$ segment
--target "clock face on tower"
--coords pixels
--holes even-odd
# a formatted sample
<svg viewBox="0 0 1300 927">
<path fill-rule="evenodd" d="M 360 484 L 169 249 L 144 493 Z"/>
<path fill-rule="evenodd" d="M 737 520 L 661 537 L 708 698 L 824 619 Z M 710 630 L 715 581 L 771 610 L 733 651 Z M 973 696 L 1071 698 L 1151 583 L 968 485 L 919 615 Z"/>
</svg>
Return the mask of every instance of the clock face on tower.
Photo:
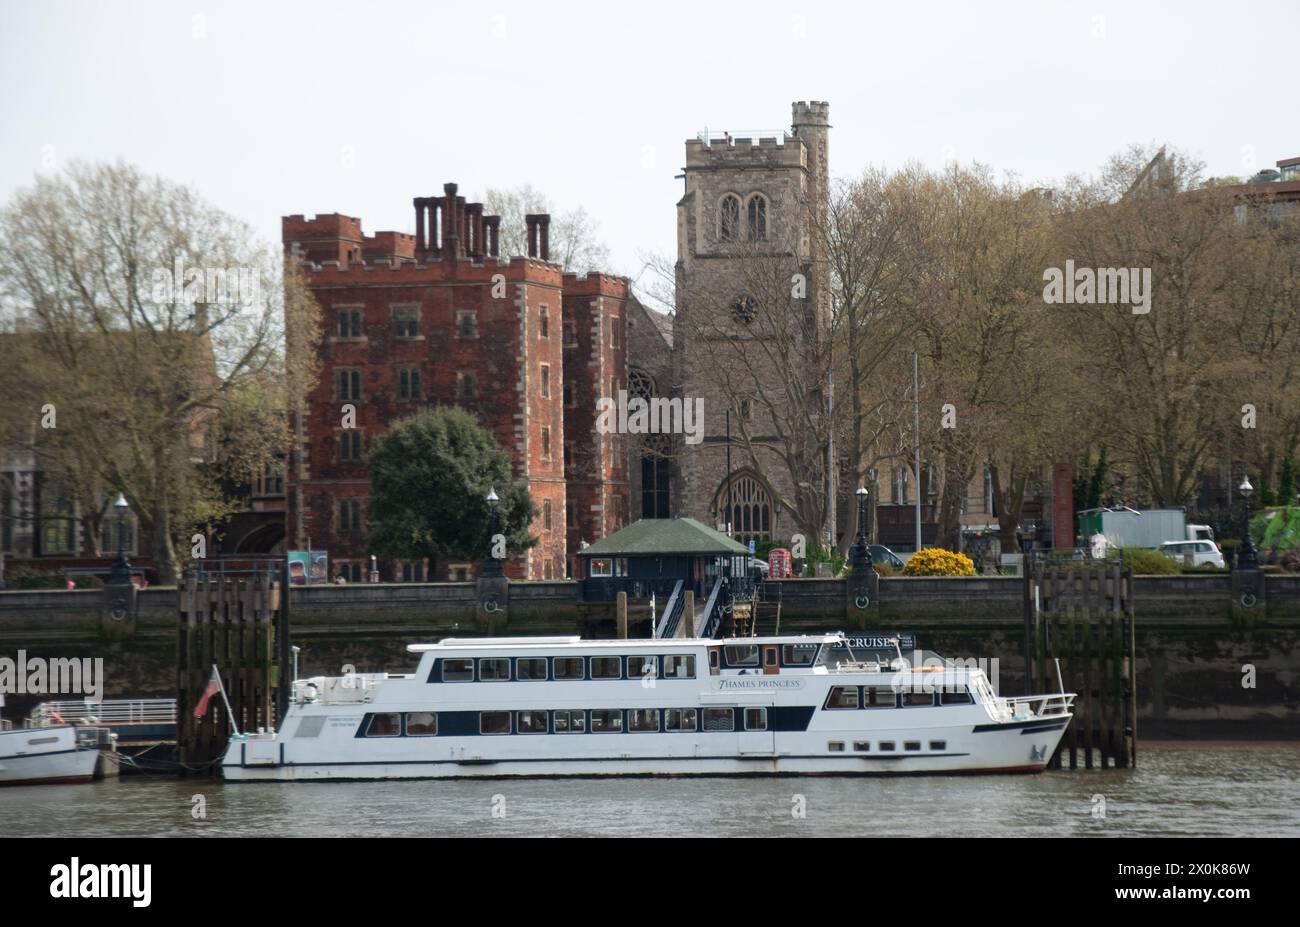
<svg viewBox="0 0 1300 927">
<path fill-rule="evenodd" d="M 757 312 L 758 304 L 756 299 L 751 296 L 744 296 L 736 299 L 731 306 L 731 314 L 736 321 L 747 324 L 752 322 Z"/>
</svg>

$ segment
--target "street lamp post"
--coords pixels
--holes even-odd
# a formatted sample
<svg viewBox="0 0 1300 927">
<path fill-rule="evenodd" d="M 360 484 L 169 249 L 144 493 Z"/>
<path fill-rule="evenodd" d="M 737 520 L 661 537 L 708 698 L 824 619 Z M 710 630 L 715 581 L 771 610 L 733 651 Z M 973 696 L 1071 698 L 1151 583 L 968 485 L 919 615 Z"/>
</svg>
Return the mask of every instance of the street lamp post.
<svg viewBox="0 0 1300 927">
<path fill-rule="evenodd" d="M 856 539 L 850 550 L 850 558 L 852 570 L 855 575 L 873 573 L 875 572 L 868 545 L 866 521 L 867 517 L 867 503 L 869 492 L 861 485 L 855 493 L 858 504 L 858 529 Z"/>
<path fill-rule="evenodd" d="M 485 498 L 489 508 L 489 534 L 487 552 L 482 571 L 483 577 L 498 578 L 503 575 L 502 562 L 494 555 L 495 537 L 500 533 L 499 526 L 499 498 L 492 487 Z"/>
<path fill-rule="evenodd" d="M 1258 570 L 1259 566 L 1256 551 L 1250 533 L 1251 497 L 1253 493 L 1253 487 L 1249 481 L 1248 477 L 1243 477 L 1243 481 L 1238 488 L 1243 500 L 1242 505 L 1243 509 L 1242 540 L 1237 560 L 1237 568 L 1244 571 L 1251 570 Z"/>
<path fill-rule="evenodd" d="M 118 541 L 117 555 L 109 574 L 109 585 L 129 585 L 131 581 L 131 569 L 124 542 L 124 519 L 130 505 L 120 491 L 118 496 L 114 503 Z"/>
</svg>

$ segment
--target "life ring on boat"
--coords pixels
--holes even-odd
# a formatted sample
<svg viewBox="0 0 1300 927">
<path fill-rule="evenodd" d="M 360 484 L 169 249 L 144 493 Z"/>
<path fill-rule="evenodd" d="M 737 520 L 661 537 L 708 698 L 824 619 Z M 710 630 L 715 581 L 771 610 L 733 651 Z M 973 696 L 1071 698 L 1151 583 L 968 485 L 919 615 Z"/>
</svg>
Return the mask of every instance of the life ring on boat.
<svg viewBox="0 0 1300 927">
<path fill-rule="evenodd" d="M 871 602 L 869 595 L 858 595 L 854 601 L 855 607 L 860 610 L 864 610 L 870 606 Z"/>
</svg>

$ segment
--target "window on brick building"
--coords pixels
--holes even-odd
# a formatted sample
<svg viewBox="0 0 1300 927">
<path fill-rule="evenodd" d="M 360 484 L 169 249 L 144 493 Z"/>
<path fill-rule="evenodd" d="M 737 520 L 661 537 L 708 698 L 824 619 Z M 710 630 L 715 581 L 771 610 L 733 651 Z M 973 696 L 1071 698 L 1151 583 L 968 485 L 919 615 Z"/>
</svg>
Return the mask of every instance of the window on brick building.
<svg viewBox="0 0 1300 927">
<path fill-rule="evenodd" d="M 336 575 L 341 577 L 348 582 L 357 583 L 364 581 L 364 575 L 362 563 L 354 561 L 340 561 L 335 563 Z"/>
<path fill-rule="evenodd" d="M 566 442 L 563 446 L 563 458 L 564 466 L 567 472 L 572 465 L 573 450 L 573 446 L 571 442 Z"/>
<path fill-rule="evenodd" d="M 551 432 L 549 426 L 541 426 L 541 455 L 543 459 L 549 460 L 551 456 Z"/>
<path fill-rule="evenodd" d="M 721 201 L 719 211 L 719 240 L 726 242 L 735 241 L 738 237 L 740 213 L 740 202 L 739 197 L 728 193 Z"/>
<path fill-rule="evenodd" d="M 547 363 L 540 366 L 541 389 L 541 394 L 542 398 L 547 399 L 551 398 L 550 379 L 550 367 Z"/>
<path fill-rule="evenodd" d="M 405 306 L 394 308 L 393 315 L 396 338 L 416 338 L 419 334 L 419 306 Z"/>
<path fill-rule="evenodd" d="M 577 511 L 575 505 L 568 505 L 566 508 L 566 526 L 569 528 L 577 528 Z"/>
<path fill-rule="evenodd" d="M 420 369 L 416 367 L 403 367 L 398 370 L 398 395 L 400 400 L 417 400 L 421 398 L 421 392 Z"/>
<path fill-rule="evenodd" d="M 550 500 L 544 500 L 542 508 L 542 525 L 544 530 L 548 531 L 552 530 L 552 504 Z"/>
<path fill-rule="evenodd" d="M 610 347 L 616 349 L 619 347 L 621 339 L 621 321 L 617 316 L 610 319 Z"/>
<path fill-rule="evenodd" d="M 468 372 L 461 372 L 457 374 L 458 384 L 457 391 L 458 396 L 462 399 L 472 399 L 476 397 L 476 385 L 475 374 Z"/>
<path fill-rule="evenodd" d="M 338 395 L 339 400 L 360 400 L 362 396 L 362 382 L 361 371 L 354 369 L 340 369 L 337 373 Z"/>
<path fill-rule="evenodd" d="M 339 462 L 347 462 L 360 461 L 362 457 L 362 435 L 359 429 L 343 429 L 339 435 Z"/>
<path fill-rule="evenodd" d="M 554 578 L 553 564 L 549 559 L 543 562 L 543 579 L 550 580 Z"/>
<path fill-rule="evenodd" d="M 469 310 L 462 310 L 457 313 L 457 334 L 459 339 L 474 339 L 478 337 L 476 312 Z"/>
<path fill-rule="evenodd" d="M 337 313 L 337 337 L 342 338 L 358 338 L 362 336 L 362 314 L 360 310 L 354 309 L 339 309 Z"/>
<path fill-rule="evenodd" d="M 340 531 L 355 531 L 361 528 L 360 500 L 352 499 L 338 500 L 338 526 Z"/>
<path fill-rule="evenodd" d="M 549 312 L 546 306 L 540 307 L 539 322 L 539 338 L 549 338 Z"/>
<path fill-rule="evenodd" d="M 574 324 L 566 321 L 563 325 L 563 343 L 565 347 L 571 347 L 577 345 L 576 330 Z"/>
<path fill-rule="evenodd" d="M 575 405 L 573 384 L 570 382 L 565 382 L 563 389 L 563 401 L 566 408 L 573 408 Z"/>
<path fill-rule="evenodd" d="M 742 420 L 750 420 L 752 416 L 752 405 L 750 400 L 746 398 L 739 399 L 739 415 Z"/>
<path fill-rule="evenodd" d="M 755 194 L 748 200 L 747 209 L 747 238 L 752 241 L 762 241 L 767 239 L 767 199 L 760 194 Z"/>
</svg>

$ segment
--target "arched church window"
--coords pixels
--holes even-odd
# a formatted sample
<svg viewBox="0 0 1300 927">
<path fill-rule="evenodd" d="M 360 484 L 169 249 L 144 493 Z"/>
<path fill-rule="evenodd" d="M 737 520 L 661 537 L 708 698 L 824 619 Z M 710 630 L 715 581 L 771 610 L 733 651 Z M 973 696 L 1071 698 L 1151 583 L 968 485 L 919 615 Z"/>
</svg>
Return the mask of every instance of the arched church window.
<svg viewBox="0 0 1300 927">
<path fill-rule="evenodd" d="M 760 194 L 755 194 L 748 200 L 747 213 L 747 238 L 752 241 L 762 241 L 767 239 L 767 199 Z"/>
<path fill-rule="evenodd" d="M 719 213 L 719 237 L 721 241 L 734 241 L 738 238 L 740 223 L 740 198 L 729 193 L 721 201 Z"/>
<path fill-rule="evenodd" d="M 719 493 L 717 510 L 725 514 L 730 512 L 729 522 L 732 536 L 742 544 L 751 539 L 758 541 L 770 539 L 772 527 L 772 499 L 765 485 L 752 474 L 743 472 L 734 475 L 728 484 L 724 483 Z"/>
</svg>

